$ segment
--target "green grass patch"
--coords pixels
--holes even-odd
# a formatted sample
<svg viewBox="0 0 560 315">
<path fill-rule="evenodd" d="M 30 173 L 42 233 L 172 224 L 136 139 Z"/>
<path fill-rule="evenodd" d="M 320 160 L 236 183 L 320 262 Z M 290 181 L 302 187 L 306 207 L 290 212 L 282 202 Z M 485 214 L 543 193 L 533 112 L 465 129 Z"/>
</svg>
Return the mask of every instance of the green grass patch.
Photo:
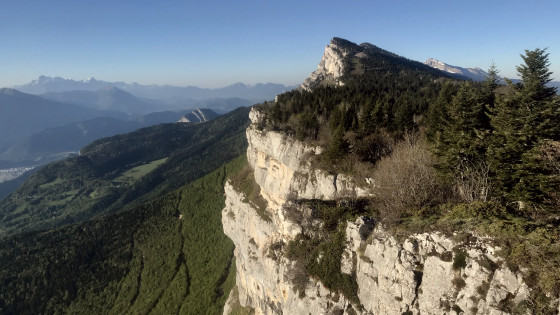
<svg viewBox="0 0 560 315">
<path fill-rule="evenodd" d="M 65 180 L 61 178 L 56 178 L 56 179 L 52 181 L 38 186 L 39 189 L 42 190 L 50 188 L 57 185 L 62 184 Z"/>
<path fill-rule="evenodd" d="M 137 166 L 123 172 L 117 177 L 112 182 L 119 183 L 126 183 L 130 184 L 138 180 L 145 175 L 149 173 L 155 169 L 159 166 L 165 163 L 169 158 L 165 158 L 157 160 L 138 166 Z"/>
</svg>

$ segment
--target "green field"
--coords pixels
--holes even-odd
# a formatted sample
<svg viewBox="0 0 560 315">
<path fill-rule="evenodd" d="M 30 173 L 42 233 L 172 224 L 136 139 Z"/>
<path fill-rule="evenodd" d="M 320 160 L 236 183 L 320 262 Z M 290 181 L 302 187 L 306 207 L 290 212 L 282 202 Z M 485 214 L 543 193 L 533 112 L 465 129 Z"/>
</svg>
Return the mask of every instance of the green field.
<svg viewBox="0 0 560 315">
<path fill-rule="evenodd" d="M 155 169 L 159 166 L 165 163 L 169 158 L 165 158 L 157 160 L 138 166 L 134 167 L 123 172 L 119 176 L 112 181 L 118 183 L 124 183 L 131 184 L 138 180 L 145 175 L 149 173 Z"/>
</svg>

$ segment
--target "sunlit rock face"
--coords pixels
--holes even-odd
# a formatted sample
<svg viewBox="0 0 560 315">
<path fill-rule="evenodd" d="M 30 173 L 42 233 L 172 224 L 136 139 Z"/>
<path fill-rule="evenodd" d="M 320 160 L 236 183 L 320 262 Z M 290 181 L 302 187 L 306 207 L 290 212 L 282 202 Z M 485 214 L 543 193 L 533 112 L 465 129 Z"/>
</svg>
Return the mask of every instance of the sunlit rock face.
<svg viewBox="0 0 560 315">
<path fill-rule="evenodd" d="M 336 85 L 340 85 L 344 84 L 339 80 L 345 73 L 346 69 L 344 61 L 349 52 L 344 46 L 344 42 L 336 38 L 334 38 L 326 48 L 317 69 L 302 83 L 301 87 L 306 90 L 310 91 L 314 87 L 320 84 L 325 83 Z"/>
<path fill-rule="evenodd" d="M 369 183 L 357 185 L 351 177 L 330 174 L 312 167 L 310 159 L 321 152 L 321 148 L 308 145 L 279 132 L 265 131 L 258 128 L 263 116 L 254 109 L 250 115 L 253 124 L 247 129 L 248 148 L 247 157 L 267 205 L 265 218 L 248 199 L 228 183 L 225 188 L 226 205 L 222 213 L 224 232 L 235 242 L 236 276 L 240 304 L 254 309 L 257 314 L 401 314 L 508 314 L 505 305 L 519 305 L 529 298 L 530 291 L 519 273 L 511 271 L 495 253 L 498 249 L 491 245 L 491 240 L 473 235 L 467 243 L 457 241 L 438 232 L 417 234 L 398 240 L 369 218 L 359 218 L 346 224 L 346 247 L 341 258 L 341 272 L 354 276 L 358 285 L 359 303 L 352 303 L 340 293 L 329 291 L 318 279 L 310 279 L 303 289 L 298 290 L 298 265 L 284 256 L 286 245 L 303 231 L 308 209 L 303 206 L 294 206 L 293 201 L 299 199 L 336 200 L 345 194 L 369 196 L 375 193 L 374 179 Z M 295 210 L 302 212 L 299 221 L 287 212 Z"/>
</svg>

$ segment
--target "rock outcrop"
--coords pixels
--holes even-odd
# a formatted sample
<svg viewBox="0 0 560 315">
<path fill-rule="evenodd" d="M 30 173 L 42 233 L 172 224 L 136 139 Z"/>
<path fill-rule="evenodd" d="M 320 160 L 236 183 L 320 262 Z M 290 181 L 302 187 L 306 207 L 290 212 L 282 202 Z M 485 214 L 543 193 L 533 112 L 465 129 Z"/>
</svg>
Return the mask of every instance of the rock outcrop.
<svg viewBox="0 0 560 315">
<path fill-rule="evenodd" d="M 369 195 L 368 190 L 360 188 L 351 178 L 342 174 L 330 174 L 320 169 L 314 168 L 310 162 L 314 157 L 322 152 L 322 148 L 310 146 L 282 133 L 258 130 L 257 123 L 260 118 L 255 110 L 251 110 L 250 116 L 253 123 L 247 130 L 248 147 L 247 154 L 248 160 L 254 171 L 256 183 L 261 186 L 263 195 L 273 203 L 276 210 L 284 204 L 289 198 L 304 199 L 312 199 L 333 200 L 343 196 L 352 195 L 363 197 Z"/>
<path fill-rule="evenodd" d="M 412 235 L 403 240 L 398 240 L 368 218 L 361 218 L 346 224 L 346 247 L 341 258 L 341 272 L 354 276 L 358 287 L 359 303 L 352 302 L 340 293 L 329 291 L 318 279 L 309 279 L 303 290 L 297 264 L 283 256 L 287 244 L 303 231 L 307 208 L 301 206 L 295 208 L 302 213 L 298 222 L 289 212 L 294 210 L 293 199 L 334 200 L 341 197 L 341 192 L 355 196 L 365 196 L 372 193 L 374 185 L 356 185 L 351 178 L 327 173 L 311 166 L 310 159 L 321 152 L 321 148 L 313 147 L 277 132 L 259 130 L 258 126 L 262 117 L 254 109 L 250 115 L 253 124 L 246 131 L 249 144 L 247 156 L 263 198 L 267 201 L 268 220 L 258 214 L 255 206 L 230 184 L 226 184 L 226 206 L 221 214 L 224 231 L 234 241 L 237 271 L 236 278 L 240 304 L 255 309 L 257 314 L 337 314 L 350 313 L 373 314 L 506 314 L 514 310 L 522 310 L 531 292 L 519 273 L 508 269 L 503 261 L 495 254 L 498 249 L 492 246 L 490 240 L 472 235 L 465 237 L 447 237 L 440 233 L 428 233 Z"/>
<path fill-rule="evenodd" d="M 333 38 L 328 46 L 326 46 L 323 56 L 316 70 L 302 83 L 301 87 L 306 90 L 310 91 L 314 87 L 320 84 L 342 85 L 343 84 L 340 78 L 345 74 L 346 68 L 344 61 L 349 52 L 344 46 L 346 41 L 338 38 Z"/>
</svg>

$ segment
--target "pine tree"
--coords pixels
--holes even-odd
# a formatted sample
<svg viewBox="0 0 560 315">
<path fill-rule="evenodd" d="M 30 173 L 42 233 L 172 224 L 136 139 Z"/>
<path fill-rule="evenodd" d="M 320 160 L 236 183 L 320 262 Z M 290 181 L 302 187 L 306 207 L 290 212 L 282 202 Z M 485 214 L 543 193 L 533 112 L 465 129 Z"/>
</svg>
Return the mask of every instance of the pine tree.
<svg viewBox="0 0 560 315">
<path fill-rule="evenodd" d="M 496 90 L 499 85 L 499 78 L 498 74 L 499 72 L 495 64 L 493 62 L 488 71 L 488 75 L 482 84 L 482 88 L 480 98 L 482 105 L 481 116 L 480 118 L 484 125 L 485 129 L 491 129 L 490 114 L 493 110 L 495 106 L 496 96 Z"/>
<path fill-rule="evenodd" d="M 429 140 L 437 144 L 440 138 L 443 126 L 448 123 L 449 118 L 448 107 L 457 91 L 457 84 L 448 80 L 442 87 L 435 102 L 432 104 L 428 110 L 427 117 L 427 135 Z"/>
<path fill-rule="evenodd" d="M 552 81 L 551 75 L 552 75 L 548 68 L 550 65 L 548 58 L 549 54 L 546 53 L 546 49 L 540 49 L 538 48 L 532 51 L 525 50 L 525 55 L 520 55 L 525 63 L 516 67 L 518 73 L 521 77 L 522 82 L 518 86 L 520 91 L 525 92 L 525 98 L 536 101 L 551 101 L 557 92 L 555 87 L 547 87 L 546 84 Z"/>
<path fill-rule="evenodd" d="M 487 133 L 485 125 L 483 108 L 479 93 L 472 84 L 467 82 L 463 84 L 448 106 L 448 117 L 441 127 L 441 135 L 436 147 L 436 153 L 441 157 L 440 170 L 454 181 L 459 194 L 464 201 L 486 200 L 488 193 L 487 177 L 485 158 L 485 140 Z"/>
<path fill-rule="evenodd" d="M 551 73 L 548 69 L 549 64 L 547 50 L 537 49 L 532 51 L 526 51 L 522 57 L 524 64 L 517 67 L 518 72 L 523 81 L 514 86 L 514 92 L 497 100 L 491 123 L 494 129 L 493 142 L 489 152 L 489 156 L 495 180 L 502 196 L 510 200 L 546 204 L 549 194 L 558 188 L 556 183 L 538 155 L 539 148 L 547 142 L 560 140 L 560 104 L 555 96 L 557 89 L 545 86 L 551 79 Z"/>
</svg>

